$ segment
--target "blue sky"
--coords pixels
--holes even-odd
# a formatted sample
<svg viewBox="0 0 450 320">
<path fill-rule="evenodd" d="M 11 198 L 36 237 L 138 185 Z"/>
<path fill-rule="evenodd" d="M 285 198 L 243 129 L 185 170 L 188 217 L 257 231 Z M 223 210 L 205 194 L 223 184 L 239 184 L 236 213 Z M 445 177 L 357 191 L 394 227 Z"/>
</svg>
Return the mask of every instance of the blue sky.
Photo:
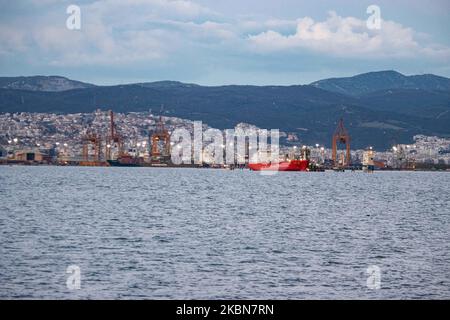
<svg viewBox="0 0 450 320">
<path fill-rule="evenodd" d="M 192 0 L 93 0 L 20 0 L 16 1 L 0 0 L 0 76 L 37 75 L 58 75 L 98 84 L 111 84 L 167 80 L 175 80 L 206 85 L 237 84 L 275 85 L 306 84 L 323 78 L 345 76 L 371 71 L 392 69 L 407 74 L 432 73 L 450 77 L 450 0 L 398 0 L 394 1 L 376 0 L 305 1 L 301 0 Z M 67 8 L 71 3 L 81 7 L 81 30 L 66 29 Z M 366 25 L 368 5 L 380 6 L 382 22 L 380 30 L 369 30 Z"/>
</svg>

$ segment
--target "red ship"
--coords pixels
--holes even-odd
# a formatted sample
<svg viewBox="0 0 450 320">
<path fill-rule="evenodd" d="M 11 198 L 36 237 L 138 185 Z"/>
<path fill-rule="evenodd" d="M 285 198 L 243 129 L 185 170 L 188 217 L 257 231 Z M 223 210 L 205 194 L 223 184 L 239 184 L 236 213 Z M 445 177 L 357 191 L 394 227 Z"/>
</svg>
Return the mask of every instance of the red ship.
<svg viewBox="0 0 450 320">
<path fill-rule="evenodd" d="M 252 163 L 248 164 L 249 169 L 255 171 L 266 171 L 264 170 L 271 171 L 307 171 L 308 169 L 309 164 L 309 160 L 292 160 L 288 161 L 282 161 L 278 163 Z"/>
</svg>

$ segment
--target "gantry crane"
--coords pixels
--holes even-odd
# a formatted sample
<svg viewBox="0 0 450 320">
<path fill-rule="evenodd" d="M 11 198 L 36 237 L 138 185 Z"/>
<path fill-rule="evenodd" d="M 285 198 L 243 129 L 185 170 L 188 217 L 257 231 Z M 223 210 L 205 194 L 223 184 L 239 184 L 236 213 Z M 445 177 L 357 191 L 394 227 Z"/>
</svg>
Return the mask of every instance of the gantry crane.
<svg viewBox="0 0 450 320">
<path fill-rule="evenodd" d="M 332 141 L 332 159 L 335 166 L 341 166 L 345 167 L 349 166 L 351 162 L 350 149 L 350 136 L 345 128 L 343 123 L 343 119 L 340 119 L 339 123 L 334 133 Z M 337 144 L 346 144 L 346 151 L 345 156 L 340 162 L 337 158 Z"/>
<path fill-rule="evenodd" d="M 83 141 L 83 149 L 82 151 L 83 161 L 88 162 L 90 161 L 89 152 L 89 147 L 91 144 L 94 148 L 94 154 L 93 161 L 98 162 L 100 161 L 101 145 L 101 138 L 98 134 L 90 132 L 89 132 L 84 136 Z"/>
<path fill-rule="evenodd" d="M 111 160 L 111 150 L 114 145 L 116 145 L 118 149 L 118 156 L 119 158 L 123 156 L 124 155 L 123 146 L 123 140 L 119 134 L 117 133 L 116 126 L 114 120 L 114 114 L 112 110 L 111 109 L 109 113 L 110 115 L 110 132 L 107 141 L 106 156 L 107 160 Z"/>
<path fill-rule="evenodd" d="M 156 129 L 151 136 L 151 155 L 153 160 L 157 160 L 162 157 L 166 157 L 170 156 L 170 136 L 169 131 L 165 129 L 163 120 L 161 115 L 156 125 Z M 162 147 L 160 147 L 160 143 L 162 143 Z"/>
</svg>

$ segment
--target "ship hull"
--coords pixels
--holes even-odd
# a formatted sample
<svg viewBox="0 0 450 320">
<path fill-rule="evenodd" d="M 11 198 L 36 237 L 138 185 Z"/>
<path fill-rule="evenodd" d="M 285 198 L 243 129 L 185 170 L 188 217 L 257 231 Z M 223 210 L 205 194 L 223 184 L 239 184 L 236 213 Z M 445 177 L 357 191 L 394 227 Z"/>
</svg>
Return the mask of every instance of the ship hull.
<svg viewBox="0 0 450 320">
<path fill-rule="evenodd" d="M 249 164 L 248 166 L 250 170 L 257 171 L 308 171 L 309 161 L 307 160 L 292 160 L 290 161 L 284 161 L 277 163 L 257 163 Z"/>
<path fill-rule="evenodd" d="M 121 167 L 137 167 L 142 166 L 138 163 L 128 162 L 122 162 L 118 160 L 107 160 L 107 161 L 110 166 Z"/>
<path fill-rule="evenodd" d="M 194 164 L 185 164 L 175 165 L 171 163 L 164 163 L 154 162 L 152 163 L 140 161 L 125 161 L 121 159 L 122 160 L 109 160 L 107 161 L 109 165 L 109 166 L 116 167 L 141 167 L 162 168 L 201 168 L 201 166 Z"/>
</svg>

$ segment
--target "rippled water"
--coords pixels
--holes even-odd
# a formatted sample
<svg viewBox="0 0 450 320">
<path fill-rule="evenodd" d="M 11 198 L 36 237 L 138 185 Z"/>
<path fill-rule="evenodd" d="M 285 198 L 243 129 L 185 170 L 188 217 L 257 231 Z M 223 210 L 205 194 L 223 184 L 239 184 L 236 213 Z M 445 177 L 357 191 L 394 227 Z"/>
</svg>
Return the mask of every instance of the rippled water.
<svg viewBox="0 0 450 320">
<path fill-rule="evenodd" d="M 234 170 L 122 168 L 27 167 L 2 167 L 0 173 L 0 298 L 139 298 L 222 299 L 391 298 L 450 298 L 450 173 L 395 172 L 357 173 L 280 173 L 274 176 L 263 176 L 254 172 Z M 81 267 L 81 290 L 68 290 L 66 269 L 70 264 Z M 368 289 L 366 269 L 373 264 L 381 269 L 381 289 Z"/>
</svg>

